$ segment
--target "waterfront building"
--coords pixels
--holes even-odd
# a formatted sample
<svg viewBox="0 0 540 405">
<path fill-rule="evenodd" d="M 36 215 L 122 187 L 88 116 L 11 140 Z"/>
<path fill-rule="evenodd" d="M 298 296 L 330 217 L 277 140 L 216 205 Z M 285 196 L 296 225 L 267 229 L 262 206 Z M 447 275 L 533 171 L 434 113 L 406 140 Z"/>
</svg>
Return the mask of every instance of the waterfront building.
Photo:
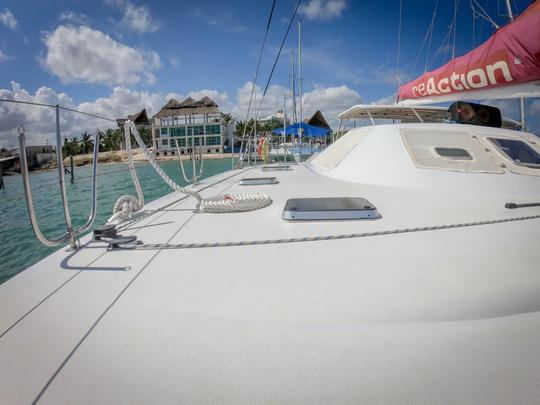
<svg viewBox="0 0 540 405">
<path fill-rule="evenodd" d="M 52 145 L 43 145 L 27 146 L 26 151 L 29 169 L 33 169 L 38 168 L 43 165 L 47 164 L 56 159 L 56 153 L 55 149 Z"/>
<path fill-rule="evenodd" d="M 203 153 L 219 153 L 223 152 L 224 141 L 226 137 L 227 129 L 223 124 L 222 119 L 223 115 L 214 101 L 207 96 L 197 101 L 190 97 L 181 102 L 172 98 L 152 119 L 152 141 L 157 154 L 161 152 L 166 153 L 176 153 L 176 142 L 178 142 L 180 153 L 189 153 L 194 145 L 198 151 L 200 147 Z"/>
<path fill-rule="evenodd" d="M 277 112 L 268 116 L 259 119 L 259 122 L 273 126 L 271 127 L 283 126 L 285 119 L 285 125 L 289 125 L 290 124 L 290 120 L 287 116 L 286 118 L 283 110 L 278 110 Z"/>
</svg>

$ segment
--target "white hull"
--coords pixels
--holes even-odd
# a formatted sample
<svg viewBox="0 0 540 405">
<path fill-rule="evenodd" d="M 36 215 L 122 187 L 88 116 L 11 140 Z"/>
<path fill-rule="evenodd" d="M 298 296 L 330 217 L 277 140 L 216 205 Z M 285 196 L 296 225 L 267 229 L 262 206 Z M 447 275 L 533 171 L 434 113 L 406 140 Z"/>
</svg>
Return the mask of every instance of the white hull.
<svg viewBox="0 0 540 405">
<path fill-rule="evenodd" d="M 187 198 L 161 209 L 181 197 L 175 193 L 148 204 L 144 210 L 158 210 L 121 232 L 135 235 L 145 243 L 191 244 L 196 243 L 220 244 L 220 247 L 180 247 L 168 249 L 106 251 L 106 243 L 96 243 L 75 253 L 62 249 L 0 286 L 0 401 L 8 404 L 45 403 L 413 403 L 536 403 L 540 397 L 540 218 L 540 207 L 505 210 L 506 201 L 540 201 L 537 176 L 526 190 L 480 192 L 420 184 L 407 188 L 385 183 L 383 176 L 370 182 L 338 179 L 339 172 L 323 173 L 312 164 L 272 173 L 279 185 L 238 186 L 239 178 L 268 175 L 256 168 L 221 174 L 201 183 L 211 186 L 201 193 L 206 197 L 222 193 L 258 192 L 270 195 L 274 203 L 259 211 L 223 214 L 194 214 L 195 201 Z M 368 198 L 383 216 L 380 220 L 293 223 L 280 219 L 286 199 L 298 197 L 337 197 L 359 196 Z M 460 224 L 469 226 L 424 231 L 418 228 Z M 349 236 L 334 240 L 310 240 L 316 236 Z M 279 243 L 283 238 L 308 238 L 303 242 Z M 246 242 L 245 246 L 223 246 L 228 242 Z M 470 225 L 489 220 L 501 221 L 497 223 Z M 351 236 L 368 232 L 379 232 L 375 235 Z M 488 176 L 515 176 L 509 173 Z M 354 176 L 366 175 L 361 169 Z"/>
</svg>

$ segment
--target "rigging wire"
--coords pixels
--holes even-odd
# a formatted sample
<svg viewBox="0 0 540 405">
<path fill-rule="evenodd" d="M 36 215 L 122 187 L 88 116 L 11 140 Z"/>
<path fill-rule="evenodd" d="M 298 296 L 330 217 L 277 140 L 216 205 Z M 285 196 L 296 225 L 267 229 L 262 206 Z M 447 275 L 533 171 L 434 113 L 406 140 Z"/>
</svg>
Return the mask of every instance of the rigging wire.
<svg viewBox="0 0 540 405">
<path fill-rule="evenodd" d="M 25 104 L 30 105 L 47 107 L 58 108 L 62 110 L 73 112 L 92 117 L 105 120 L 116 123 L 116 120 L 111 118 L 106 117 L 90 113 L 85 112 L 71 108 L 62 106 L 60 105 L 56 105 L 41 103 L 27 101 L 7 99 L 3 98 L 0 98 L 0 102 L 5 102 L 19 104 Z"/>
<path fill-rule="evenodd" d="M 283 47 L 288 36 L 288 34 L 296 16 L 297 12 L 302 0 L 298 0 L 295 8 L 284 36 L 277 54 L 269 76 L 264 89 L 259 105 L 257 112 L 257 117 L 259 116 L 261 108 L 263 102 L 271 81 L 276 66 L 279 60 Z"/>
<path fill-rule="evenodd" d="M 400 57 L 401 39 L 402 23 L 402 12 L 403 0 L 400 0 L 399 14 L 398 33 L 397 55 L 396 58 L 396 73 L 397 85 L 398 89 L 397 89 L 396 93 L 397 95 L 399 91 L 400 81 L 400 71 L 399 67 Z"/>
<path fill-rule="evenodd" d="M 452 54 L 452 59 L 454 59 L 455 55 L 456 31 L 457 33 L 457 12 L 460 2 L 460 0 L 455 0 L 454 3 L 454 8 L 453 27 L 453 35 Z"/>
<path fill-rule="evenodd" d="M 246 116 L 242 137 L 240 151 L 241 154 L 248 124 L 249 117 L 256 87 L 256 84 L 265 47 L 275 7 L 276 1 L 277 0 L 273 0 L 267 23 L 267 24 L 259 56 L 258 62 L 256 68 L 253 82 L 247 111 Z"/>
<path fill-rule="evenodd" d="M 411 71 L 414 75 L 415 70 L 423 51 L 429 36 L 429 44 L 427 50 L 425 67 L 424 68 L 424 74 L 427 70 L 428 60 L 430 55 L 430 51 L 433 32 L 434 25 L 435 21 L 435 17 L 439 0 L 436 1 L 432 18 L 425 35 L 421 46 L 418 52 L 413 66 Z"/>
<path fill-rule="evenodd" d="M 476 0 L 471 0 L 471 4 L 476 15 L 483 18 L 484 19 L 492 24 L 495 29 L 499 29 L 499 25 L 495 23 L 495 22 Z M 478 12 L 474 6 L 473 4 L 472 6 L 473 1 L 481 11 L 482 12 Z"/>
<path fill-rule="evenodd" d="M 472 0 L 469 0 L 471 9 L 472 11 L 472 47 L 474 50 L 476 42 L 475 38 L 476 32 L 476 19 L 474 7 L 472 3 Z"/>
<path fill-rule="evenodd" d="M 424 73 L 427 72 L 428 62 L 431 50 L 432 39 L 433 35 L 434 28 L 436 16 L 438 5 L 438 0 L 437 0 L 435 5 L 431 23 L 431 27 L 429 39 L 429 42 L 427 50 L 426 60 L 424 68 Z"/>
</svg>

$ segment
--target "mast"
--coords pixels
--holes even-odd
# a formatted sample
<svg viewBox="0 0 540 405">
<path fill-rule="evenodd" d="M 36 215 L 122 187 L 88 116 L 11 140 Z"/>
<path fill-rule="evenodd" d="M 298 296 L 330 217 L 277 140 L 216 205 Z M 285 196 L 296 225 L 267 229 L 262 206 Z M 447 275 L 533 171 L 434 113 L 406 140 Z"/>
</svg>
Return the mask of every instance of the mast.
<svg viewBox="0 0 540 405">
<path fill-rule="evenodd" d="M 295 78 L 294 57 L 294 51 L 295 50 L 291 49 L 291 74 L 292 96 L 292 108 L 293 113 L 292 115 L 294 124 L 297 121 L 296 98 L 296 82 Z"/>
<path fill-rule="evenodd" d="M 513 12 L 511 8 L 511 5 L 510 0 L 506 0 L 506 5 L 510 22 L 514 20 Z"/>
<path fill-rule="evenodd" d="M 286 155 L 285 151 L 286 145 L 286 91 L 284 91 L 283 98 L 283 147 L 284 161 L 286 164 Z M 280 148 L 276 149 L 279 150 L 279 149 Z"/>
<path fill-rule="evenodd" d="M 520 99 L 519 97 L 520 107 L 519 106 L 520 114 L 520 119 L 522 130 L 523 131 L 527 130 L 526 129 L 525 110 L 525 101 L 523 97 L 521 97 Z M 513 12 L 511 6 L 510 0 L 506 0 L 506 4 L 508 15 L 508 17 L 510 22 L 514 21 L 514 17 Z"/>
<path fill-rule="evenodd" d="M 298 45 L 299 51 L 298 49 L 299 55 L 298 70 L 299 92 L 299 121 L 300 125 L 299 128 L 299 132 L 300 138 L 302 134 L 301 125 L 303 122 L 303 102 L 302 97 L 303 99 L 302 82 L 302 64 L 301 41 L 301 20 L 299 20 L 298 25 Z"/>
</svg>

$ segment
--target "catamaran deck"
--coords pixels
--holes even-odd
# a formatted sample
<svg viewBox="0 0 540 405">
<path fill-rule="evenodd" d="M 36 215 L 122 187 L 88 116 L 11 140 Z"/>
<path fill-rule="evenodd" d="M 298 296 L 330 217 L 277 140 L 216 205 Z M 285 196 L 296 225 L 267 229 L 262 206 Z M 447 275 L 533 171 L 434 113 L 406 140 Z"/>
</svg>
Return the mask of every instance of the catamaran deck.
<svg viewBox="0 0 540 405">
<path fill-rule="evenodd" d="M 166 243 L 168 247 L 109 251 L 103 242 L 87 244 L 77 252 L 62 249 L 0 286 L 0 403 L 208 403 L 535 403 L 540 396 L 540 219 L 523 217 L 540 215 L 540 207 L 505 209 L 504 203 L 538 201 L 540 194 L 474 194 L 393 188 L 346 182 L 320 176 L 302 165 L 293 165 L 290 171 L 262 172 L 257 168 L 225 173 L 204 181 L 203 197 L 224 193 L 260 192 L 268 194 L 274 202 L 264 209 L 243 213 L 213 214 L 194 213 L 195 201 L 173 193 L 145 206 L 148 215 L 120 232 L 124 235 L 134 234 L 143 244 Z M 377 220 L 288 222 L 280 218 L 288 198 L 357 196 L 369 199 L 383 217 Z M 240 177 L 276 176 L 280 183 L 273 185 L 239 186 Z M 434 230 L 417 228 L 504 219 L 516 220 Z M 280 243 L 289 238 L 307 239 Z"/>
</svg>

